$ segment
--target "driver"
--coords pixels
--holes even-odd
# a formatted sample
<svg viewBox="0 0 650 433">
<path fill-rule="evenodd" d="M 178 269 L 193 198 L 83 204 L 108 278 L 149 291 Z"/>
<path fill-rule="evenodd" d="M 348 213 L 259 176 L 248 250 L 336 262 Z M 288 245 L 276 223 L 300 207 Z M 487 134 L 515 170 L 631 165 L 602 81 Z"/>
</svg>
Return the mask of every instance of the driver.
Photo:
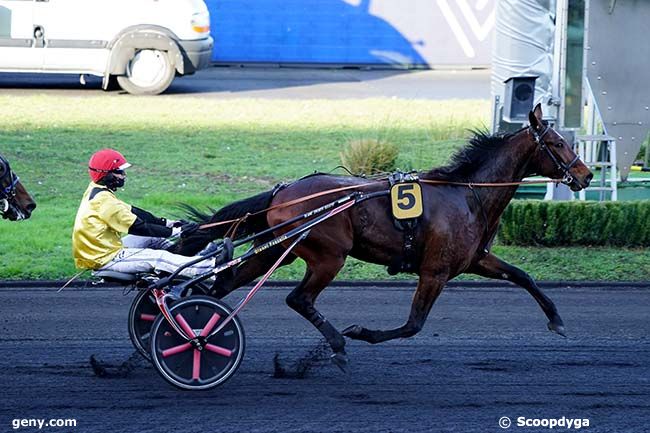
<svg viewBox="0 0 650 433">
<path fill-rule="evenodd" d="M 108 270 L 126 273 L 146 273 L 157 271 L 171 273 L 184 264 L 198 258 L 173 254 L 162 249 L 170 244 L 167 238 L 174 236 L 185 236 L 197 230 L 199 226 L 195 223 L 187 223 L 159 218 L 144 210 L 128 204 L 116 198 L 115 191 L 125 185 L 126 169 L 131 166 L 120 152 L 112 149 L 102 149 L 91 156 L 88 169 L 91 181 L 82 198 L 76 217 L 72 237 L 73 255 L 76 267 L 81 269 Z M 191 277 L 211 271 L 214 267 L 214 259 L 206 259 L 183 270 L 180 274 Z M 122 238 L 122 233 L 128 235 Z"/>
</svg>

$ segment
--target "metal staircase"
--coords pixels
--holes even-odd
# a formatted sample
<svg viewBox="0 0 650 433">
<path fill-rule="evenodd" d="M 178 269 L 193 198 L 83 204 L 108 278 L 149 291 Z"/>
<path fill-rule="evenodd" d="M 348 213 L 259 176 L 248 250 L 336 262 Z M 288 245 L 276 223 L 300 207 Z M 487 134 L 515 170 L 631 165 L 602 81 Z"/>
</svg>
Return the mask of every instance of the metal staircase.
<svg viewBox="0 0 650 433">
<path fill-rule="evenodd" d="M 617 201 L 617 172 L 616 149 L 616 139 L 608 135 L 580 135 L 576 137 L 577 151 L 584 163 L 591 169 L 600 169 L 600 178 L 596 172 L 589 188 L 581 190 L 578 194 L 580 200 L 585 200 L 587 192 L 591 191 L 595 191 L 599 192 L 599 201 L 611 200 L 612 201 Z"/>
</svg>

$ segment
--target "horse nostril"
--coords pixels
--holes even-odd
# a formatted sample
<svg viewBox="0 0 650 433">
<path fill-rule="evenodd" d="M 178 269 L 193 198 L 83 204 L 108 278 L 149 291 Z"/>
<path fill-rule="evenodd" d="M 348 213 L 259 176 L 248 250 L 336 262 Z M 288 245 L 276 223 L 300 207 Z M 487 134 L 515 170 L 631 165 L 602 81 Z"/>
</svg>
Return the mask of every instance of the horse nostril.
<svg viewBox="0 0 650 433">
<path fill-rule="evenodd" d="M 591 180 L 592 180 L 593 176 L 594 176 L 593 173 L 590 172 L 585 178 L 585 181 L 587 185 L 589 185 Z"/>
<path fill-rule="evenodd" d="M 31 215 L 31 214 L 36 207 L 36 203 L 31 203 L 27 205 L 25 209 L 27 214 L 27 215 Z"/>
</svg>

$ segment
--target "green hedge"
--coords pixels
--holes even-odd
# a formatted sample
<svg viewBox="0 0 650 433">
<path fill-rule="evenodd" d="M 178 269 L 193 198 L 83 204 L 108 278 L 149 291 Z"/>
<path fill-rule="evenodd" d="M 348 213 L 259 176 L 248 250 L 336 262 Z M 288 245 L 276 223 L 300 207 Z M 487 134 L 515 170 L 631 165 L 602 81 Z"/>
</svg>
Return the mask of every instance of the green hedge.
<svg viewBox="0 0 650 433">
<path fill-rule="evenodd" d="M 577 245 L 643 247 L 650 247 L 650 200 L 619 202 L 561 202 L 530 200 L 515 200 L 505 209 L 497 237 L 502 244 L 528 246 L 534 245 L 549 246 L 566 246 Z"/>
</svg>

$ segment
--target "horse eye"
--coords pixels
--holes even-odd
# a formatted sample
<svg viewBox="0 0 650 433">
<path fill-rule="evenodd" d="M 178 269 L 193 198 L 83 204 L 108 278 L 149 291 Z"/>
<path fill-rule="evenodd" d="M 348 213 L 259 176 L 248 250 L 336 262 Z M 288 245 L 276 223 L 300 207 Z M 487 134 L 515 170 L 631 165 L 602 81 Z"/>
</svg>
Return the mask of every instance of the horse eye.
<svg viewBox="0 0 650 433">
<path fill-rule="evenodd" d="M 555 144 L 557 148 L 563 147 L 563 142 L 559 141 L 561 142 L 558 142 Z"/>
</svg>

